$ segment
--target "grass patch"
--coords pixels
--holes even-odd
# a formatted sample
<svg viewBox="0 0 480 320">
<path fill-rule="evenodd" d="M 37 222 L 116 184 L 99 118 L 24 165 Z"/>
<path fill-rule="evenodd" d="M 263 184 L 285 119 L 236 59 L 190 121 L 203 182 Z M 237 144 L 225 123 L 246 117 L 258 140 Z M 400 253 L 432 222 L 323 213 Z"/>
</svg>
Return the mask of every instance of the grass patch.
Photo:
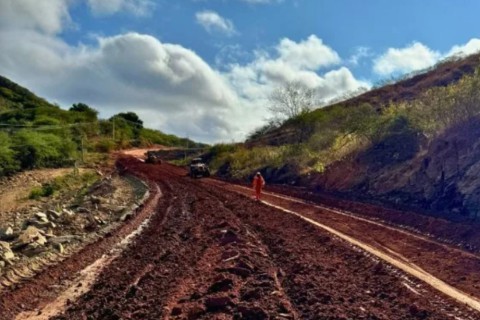
<svg viewBox="0 0 480 320">
<path fill-rule="evenodd" d="M 71 173 L 58 177 L 47 183 L 45 183 L 41 186 L 32 188 L 29 195 L 29 199 L 37 200 L 44 197 L 51 197 L 57 195 L 65 194 L 69 193 L 74 192 L 79 196 L 83 196 L 89 187 L 97 181 L 99 180 L 99 176 L 93 172 L 84 172 L 86 173 L 79 174 Z"/>
</svg>

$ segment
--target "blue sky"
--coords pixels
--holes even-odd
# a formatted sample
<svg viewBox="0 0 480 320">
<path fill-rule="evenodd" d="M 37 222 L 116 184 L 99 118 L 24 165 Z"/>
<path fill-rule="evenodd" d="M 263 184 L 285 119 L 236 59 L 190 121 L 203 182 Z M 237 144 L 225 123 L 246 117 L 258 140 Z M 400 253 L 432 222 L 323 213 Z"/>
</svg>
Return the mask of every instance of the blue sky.
<svg viewBox="0 0 480 320">
<path fill-rule="evenodd" d="M 320 100 L 327 101 L 371 86 L 379 80 L 430 67 L 440 60 L 456 54 L 476 52 L 480 48 L 478 16 L 480 1 L 414 0 L 396 1 L 372 0 L 135 0 L 0 0 L 0 73 L 64 107 L 80 101 L 88 103 L 106 116 L 126 110 L 138 112 L 148 126 L 175 134 L 209 142 L 240 140 L 271 117 L 268 110 L 270 92 L 288 82 L 297 82 L 316 91 Z"/>
</svg>

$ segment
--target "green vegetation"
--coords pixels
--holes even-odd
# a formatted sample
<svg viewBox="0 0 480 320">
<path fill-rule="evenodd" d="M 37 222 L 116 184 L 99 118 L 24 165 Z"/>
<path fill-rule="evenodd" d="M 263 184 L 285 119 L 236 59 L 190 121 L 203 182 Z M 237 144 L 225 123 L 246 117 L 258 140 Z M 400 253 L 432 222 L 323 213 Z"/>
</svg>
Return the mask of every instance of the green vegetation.
<svg viewBox="0 0 480 320">
<path fill-rule="evenodd" d="M 243 145 L 218 145 L 211 148 L 212 161 L 210 165 L 213 170 L 218 170 L 225 166 L 229 166 L 229 173 L 236 178 L 244 178 L 253 172 L 265 168 L 280 168 L 286 164 L 298 169 L 298 174 L 305 174 L 309 172 L 322 172 L 327 166 L 348 156 L 368 149 L 395 135 L 403 135 L 407 137 L 423 136 L 429 142 L 447 129 L 460 124 L 480 114 L 480 69 L 470 75 L 464 75 L 459 81 L 444 87 L 434 87 L 420 94 L 413 100 L 374 106 L 366 103 L 359 105 L 346 107 L 339 104 L 304 113 L 289 119 L 279 128 L 270 123 L 251 134 L 249 141 L 250 147 Z M 278 146 L 264 146 L 266 137 L 274 130 L 279 131 L 288 136 L 289 143 Z"/>
<path fill-rule="evenodd" d="M 85 191 L 99 179 L 98 175 L 92 172 L 85 172 L 87 173 L 80 174 L 70 173 L 56 178 L 52 181 L 44 184 L 40 187 L 33 187 L 29 195 L 29 199 L 34 199 L 36 200 L 42 197 L 50 197 L 58 193 L 65 193 L 69 192 L 73 190 L 79 195 L 83 194 Z"/>
<path fill-rule="evenodd" d="M 154 144 L 160 144 L 168 146 L 182 146 L 187 145 L 199 147 L 204 145 L 200 144 L 155 130 L 144 128 L 142 120 L 133 112 L 118 113 L 107 120 L 98 119 L 98 111 L 83 103 L 74 103 L 68 111 L 37 97 L 26 89 L 5 78 L 0 76 L 0 177 L 13 174 L 17 171 L 37 168 L 52 167 L 73 166 L 75 162 L 84 162 L 93 159 L 97 160 L 103 158 L 88 156 L 93 153 L 108 153 L 115 150 L 133 147 L 150 146 Z"/>
</svg>

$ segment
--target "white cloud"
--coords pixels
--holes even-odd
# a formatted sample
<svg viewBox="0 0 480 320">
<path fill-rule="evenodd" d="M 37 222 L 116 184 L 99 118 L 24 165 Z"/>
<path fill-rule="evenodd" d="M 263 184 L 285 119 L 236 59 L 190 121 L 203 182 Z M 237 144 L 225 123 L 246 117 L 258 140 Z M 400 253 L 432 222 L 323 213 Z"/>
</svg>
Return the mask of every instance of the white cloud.
<svg viewBox="0 0 480 320">
<path fill-rule="evenodd" d="M 219 14 L 213 11 L 205 10 L 206 11 L 196 12 L 196 21 L 201 25 L 209 32 L 218 32 L 223 33 L 230 36 L 235 34 L 236 32 L 235 28 L 232 22 L 229 20 L 220 16 Z"/>
<path fill-rule="evenodd" d="M 323 67 L 340 63 L 340 58 L 334 50 L 324 44 L 321 39 L 320 39 L 314 35 L 310 35 L 307 40 L 297 43 L 287 38 L 282 39 L 276 49 L 280 55 L 280 60 L 301 69 L 303 68 L 313 70 Z"/>
<path fill-rule="evenodd" d="M 0 29 L 35 29 L 41 32 L 52 34 L 59 33 L 63 28 L 65 24 L 71 21 L 68 11 L 68 0 L 55 0 L 43 1 L 21 0 L 0 0 Z"/>
<path fill-rule="evenodd" d="M 111 15 L 121 11 L 129 12 L 135 15 L 140 16 L 148 15 L 155 6 L 155 2 L 151 0 L 87 0 L 89 6 L 94 14 L 99 15 Z"/>
<path fill-rule="evenodd" d="M 453 46 L 451 50 L 447 53 L 447 56 L 460 55 L 460 56 L 464 55 L 468 55 L 476 53 L 480 51 L 480 39 L 476 38 L 471 38 L 466 44 L 462 45 L 457 45 Z"/>
<path fill-rule="evenodd" d="M 480 52 L 480 39 L 476 38 L 471 38 L 466 44 L 460 45 L 454 45 L 450 50 L 445 53 L 433 50 L 421 43 L 417 42 L 412 43 L 411 45 L 403 48 L 389 48 L 386 53 L 375 59 L 373 69 L 375 73 L 384 76 L 397 73 L 402 74 L 427 68 L 432 66 L 441 60 L 454 56 L 464 56 Z"/>
<path fill-rule="evenodd" d="M 329 71 L 322 75 L 317 72 L 322 67 L 333 67 L 341 61 L 337 53 L 329 47 L 323 44 L 321 40 L 313 35 L 306 40 L 295 42 L 289 39 L 282 39 L 276 47 L 273 56 L 263 51 L 257 53 L 256 59 L 245 65 L 234 64 L 226 75 L 229 81 L 241 97 L 254 103 L 265 106 L 268 102 L 268 96 L 273 89 L 288 82 L 298 82 L 309 88 L 315 89 L 321 100 L 329 100 L 335 97 L 357 89 L 368 84 L 358 80 L 354 77 L 348 68 L 344 67 Z"/>
<path fill-rule="evenodd" d="M 348 63 L 353 64 L 351 65 L 357 66 L 360 62 L 360 61 L 364 59 L 372 56 L 372 53 L 370 48 L 368 47 L 361 46 L 355 48 L 355 51 L 352 56 L 348 59 Z"/>
<path fill-rule="evenodd" d="M 441 58 L 440 52 L 432 50 L 417 41 L 408 46 L 400 49 L 393 48 L 389 48 L 386 53 L 381 56 L 374 61 L 374 72 L 380 75 L 386 75 L 394 73 L 407 73 L 416 70 L 424 69 L 433 65 Z"/>
<path fill-rule="evenodd" d="M 15 33 L 0 32 L 0 42 L 7 44 L 0 54 L 0 73 L 16 79 L 25 79 L 21 82 L 44 96 L 52 98 L 67 105 L 75 102 L 82 101 L 100 109 L 104 117 L 125 110 L 135 111 L 145 120 L 146 124 L 183 136 L 187 134 L 193 137 L 207 141 L 240 135 L 235 130 L 235 124 L 225 122 L 236 102 L 236 95 L 225 82 L 224 78 L 211 68 L 192 51 L 178 45 L 162 43 L 153 37 L 134 33 L 99 39 L 98 45 L 91 47 L 70 47 L 60 40 L 30 32 Z M 11 39 L 21 37 L 28 45 L 19 44 Z"/>
</svg>

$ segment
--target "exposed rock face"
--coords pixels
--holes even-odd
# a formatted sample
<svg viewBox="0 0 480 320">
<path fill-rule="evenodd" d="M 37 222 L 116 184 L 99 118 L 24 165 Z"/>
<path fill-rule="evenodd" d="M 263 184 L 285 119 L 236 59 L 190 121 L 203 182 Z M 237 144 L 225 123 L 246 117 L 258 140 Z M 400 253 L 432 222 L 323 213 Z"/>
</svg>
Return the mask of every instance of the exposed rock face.
<svg viewBox="0 0 480 320">
<path fill-rule="evenodd" d="M 335 164 L 328 168 L 324 174 L 314 180 L 314 185 L 321 190 L 346 194 L 359 198 L 377 200 L 396 205 L 440 213 L 452 219 L 472 218 L 480 214 L 480 119 L 477 118 L 449 130 L 428 144 L 421 136 L 402 134 L 393 135 L 364 152 L 344 161 Z"/>
</svg>

